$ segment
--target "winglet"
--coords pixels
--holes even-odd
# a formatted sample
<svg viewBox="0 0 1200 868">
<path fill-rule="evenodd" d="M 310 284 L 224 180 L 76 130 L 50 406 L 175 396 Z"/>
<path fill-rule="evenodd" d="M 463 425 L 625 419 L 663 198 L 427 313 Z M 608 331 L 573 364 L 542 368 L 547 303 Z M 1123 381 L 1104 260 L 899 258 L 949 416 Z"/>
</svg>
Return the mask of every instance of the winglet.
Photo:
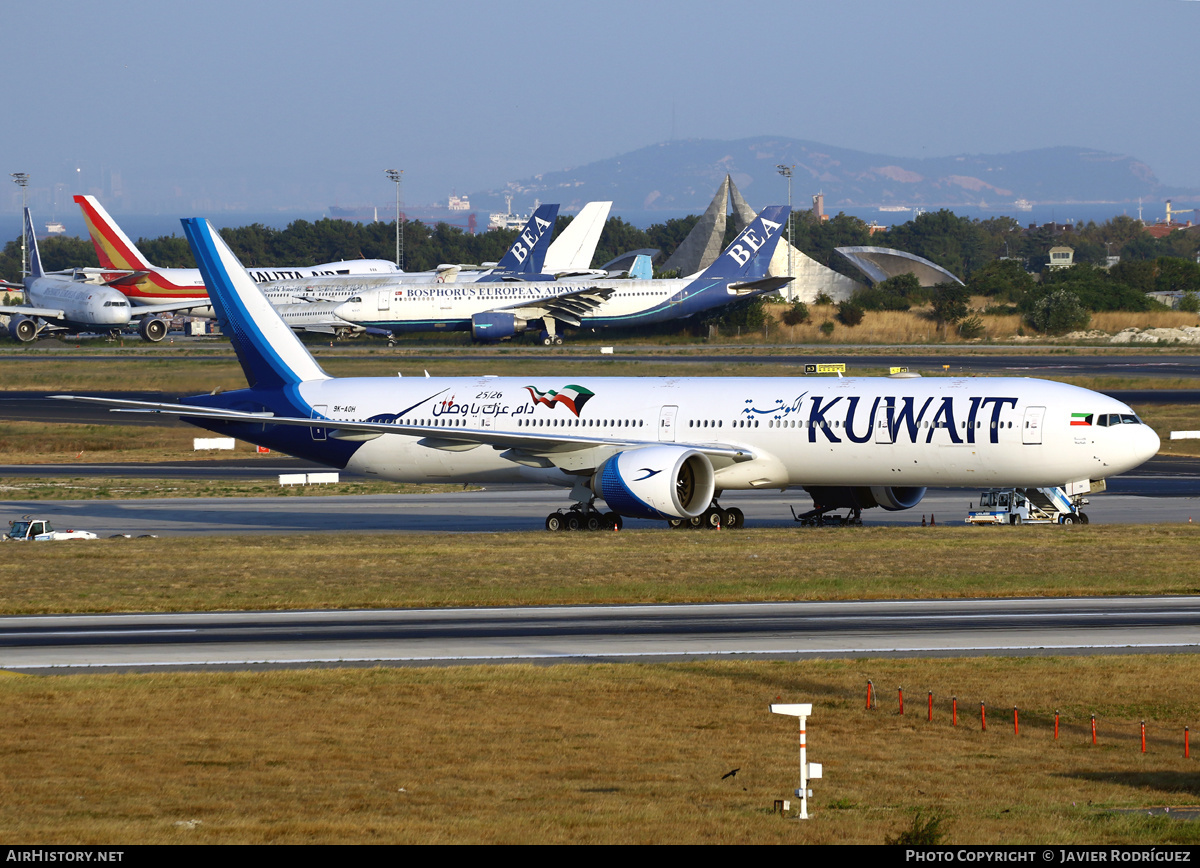
<svg viewBox="0 0 1200 868">
<path fill-rule="evenodd" d="M 153 270 L 152 266 L 140 251 L 93 196 L 87 195 L 76 195 L 72 198 L 80 207 L 100 263 L 107 268 L 126 270 Z"/>
<path fill-rule="evenodd" d="M 330 375 L 323 371 L 248 274 L 223 239 L 207 220 L 196 218 L 182 219 L 184 232 L 200 270 L 222 329 L 230 338 L 250 386 L 254 388 L 284 388 L 304 381 L 330 379 Z"/>
<path fill-rule="evenodd" d="M 41 278 L 44 272 L 41 262 L 35 234 L 30 209 L 25 206 L 24 213 L 24 232 L 28 236 L 30 257 L 29 262 L 29 277 L 34 279 Z"/>
<path fill-rule="evenodd" d="M 753 222 L 743 230 L 725 250 L 701 275 L 705 278 L 731 278 L 752 279 L 767 276 L 772 257 L 790 212 L 790 206 L 770 206 L 763 209 Z"/>
<path fill-rule="evenodd" d="M 534 213 L 504 256 L 498 263 L 497 270 L 517 273 L 536 274 L 541 272 L 553 231 L 559 208 L 558 204 L 540 205 Z"/>
</svg>

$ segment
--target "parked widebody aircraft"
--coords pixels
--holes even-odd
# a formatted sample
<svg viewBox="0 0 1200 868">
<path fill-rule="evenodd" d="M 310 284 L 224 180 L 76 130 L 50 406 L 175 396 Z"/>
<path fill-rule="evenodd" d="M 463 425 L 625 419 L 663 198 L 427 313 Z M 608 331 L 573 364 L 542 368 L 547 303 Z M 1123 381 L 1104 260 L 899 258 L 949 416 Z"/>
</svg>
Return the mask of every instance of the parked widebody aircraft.
<svg viewBox="0 0 1200 868">
<path fill-rule="evenodd" d="M 0 313 L 9 314 L 8 333 L 18 341 L 29 342 L 48 331 L 91 332 L 117 332 L 136 322 L 143 339 L 154 342 L 161 341 L 167 333 L 167 323 L 158 314 L 178 312 L 204 305 L 194 300 L 132 308 L 127 298 L 105 280 L 106 275 L 90 269 L 48 273 L 43 270 L 30 212 L 27 207 L 24 212 L 24 230 L 30 242 L 30 272 L 23 282 L 26 304 L 21 306 L 0 306 Z"/>
<path fill-rule="evenodd" d="M 308 267 L 251 269 L 247 270 L 294 330 L 341 335 L 359 333 L 370 329 L 338 318 L 332 309 L 365 288 L 405 281 L 449 280 L 457 276 L 461 266 L 446 266 L 434 272 L 407 273 L 399 271 L 393 263 L 381 260 L 349 260 Z M 84 215 L 101 266 L 123 272 L 109 281 L 137 305 L 161 304 L 183 299 L 208 298 L 199 269 L 165 268 L 152 265 L 93 196 L 74 196 Z M 559 205 L 540 205 L 499 263 L 472 273 L 472 279 L 502 280 L 517 275 L 530 278 L 541 273 Z M 212 317 L 212 310 L 206 306 L 192 310 L 196 316 Z"/>
<path fill-rule="evenodd" d="M 89 195 L 76 195 L 73 200 L 80 206 L 101 267 L 133 273 L 114 283 L 136 304 L 158 304 L 182 299 L 202 298 L 207 296 L 199 269 L 161 267 L 152 265 L 94 197 Z M 385 260 L 363 259 L 332 262 L 309 267 L 255 268 L 247 270 L 256 282 L 264 283 L 304 275 L 371 275 L 400 273 L 395 263 Z"/>
<path fill-rule="evenodd" d="M 622 516 L 737 527 L 742 514 L 719 504 L 723 491 L 804 487 L 818 504 L 899 510 L 917 506 L 928 486 L 1016 487 L 1087 486 L 1093 481 L 1130 470 L 1156 454 L 1160 439 L 1120 401 L 1088 390 L 1055 382 L 1013 378 L 614 378 L 572 377 L 334 378 L 324 371 L 289 329 L 207 220 L 188 219 L 183 224 L 224 330 L 230 336 L 249 384 L 245 389 L 200 395 L 177 404 L 66 396 L 127 411 L 174 415 L 203 428 L 369 477 L 414 482 L 537 482 L 569 488 L 574 506 L 546 517 L 546 527 L 620 527 Z"/>
<path fill-rule="evenodd" d="M 532 323 L 540 323 L 543 344 L 560 343 L 559 325 L 583 328 L 629 327 L 679 319 L 753 295 L 774 292 L 786 285 L 790 278 L 769 276 L 770 262 L 790 209 L 786 206 L 772 206 L 765 209 L 706 270 L 685 278 L 658 280 L 608 280 L 524 282 L 510 285 L 457 287 L 432 284 L 398 286 L 361 292 L 334 310 L 339 317 L 374 329 L 393 332 L 440 330 L 470 330 L 476 340 L 500 341 L 526 331 Z"/>
</svg>

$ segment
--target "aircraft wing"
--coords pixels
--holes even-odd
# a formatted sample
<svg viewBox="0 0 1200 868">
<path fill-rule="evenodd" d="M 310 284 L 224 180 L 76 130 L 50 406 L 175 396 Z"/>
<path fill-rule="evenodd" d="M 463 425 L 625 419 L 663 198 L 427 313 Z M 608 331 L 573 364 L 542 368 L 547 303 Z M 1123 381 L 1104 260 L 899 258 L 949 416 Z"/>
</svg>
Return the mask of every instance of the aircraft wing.
<svg viewBox="0 0 1200 868">
<path fill-rule="evenodd" d="M 65 315 L 65 311 L 58 309 L 41 308 L 25 306 L 0 306 L 0 314 L 19 315 L 38 317 L 55 320 L 59 320 L 63 319 Z"/>
<path fill-rule="evenodd" d="M 191 299 L 155 305 L 136 306 L 131 309 L 131 316 L 135 317 L 165 313 L 170 313 L 201 308 L 211 307 L 212 301 L 206 297 L 205 298 Z"/>
<path fill-rule="evenodd" d="M 69 395 L 53 395 L 52 399 L 84 402 L 109 406 L 115 412 L 160 414 L 188 419 L 295 426 L 326 429 L 333 439 L 368 440 L 386 434 L 421 436 L 423 445 L 448 451 L 464 451 L 483 446 L 511 450 L 515 461 L 521 464 L 523 455 L 536 463 L 542 457 L 554 464 L 552 456 L 592 449 L 609 449 L 611 453 L 626 449 L 661 445 L 660 440 L 617 439 L 535 432 L 500 432 L 486 428 L 468 429 L 414 425 L 400 421 L 353 421 L 277 416 L 269 412 L 247 412 L 200 406 Z M 680 443 L 710 456 L 737 463 L 755 459 L 755 453 L 747 447 L 720 443 Z"/>
<path fill-rule="evenodd" d="M 23 285 L 10 282 L 2 280 L 0 280 L 0 286 L 9 289 L 19 290 L 23 291 Z"/>
<path fill-rule="evenodd" d="M 782 289 L 795 278 L 784 276 L 768 276 L 757 280 L 731 283 L 728 288 L 740 295 L 757 294 Z"/>
<path fill-rule="evenodd" d="M 580 317 L 593 311 L 617 291 L 612 287 L 587 287 L 580 290 L 530 301 L 520 302 L 510 306 L 493 309 L 515 313 L 527 320 L 550 316 L 559 321 L 574 327 L 579 327 L 581 323 Z"/>
</svg>

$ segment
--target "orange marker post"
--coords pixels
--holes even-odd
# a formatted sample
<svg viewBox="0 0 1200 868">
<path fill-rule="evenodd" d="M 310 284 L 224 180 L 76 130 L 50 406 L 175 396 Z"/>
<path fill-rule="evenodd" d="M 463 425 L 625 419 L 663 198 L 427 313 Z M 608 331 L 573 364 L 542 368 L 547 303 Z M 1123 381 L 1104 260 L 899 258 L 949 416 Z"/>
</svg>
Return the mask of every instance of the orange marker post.
<svg viewBox="0 0 1200 868">
<path fill-rule="evenodd" d="M 1015 705 L 1013 709 L 1014 731 L 1014 735 L 1019 736 L 1019 724 L 1018 709 Z"/>
<path fill-rule="evenodd" d="M 1144 753 L 1146 752 L 1146 729 L 1144 720 L 1140 723 L 1141 739 L 1141 752 Z"/>
<path fill-rule="evenodd" d="M 952 725 L 957 727 L 957 699 L 955 695 L 952 699 Z"/>
<path fill-rule="evenodd" d="M 1057 710 L 1055 711 L 1054 734 L 1054 739 L 1058 741 L 1059 733 L 1059 711 Z"/>
<path fill-rule="evenodd" d="M 980 704 L 981 718 L 981 727 L 982 731 L 986 731 L 986 715 L 985 704 L 982 700 Z"/>
<path fill-rule="evenodd" d="M 898 687 L 899 707 L 899 714 L 902 715 L 904 714 L 904 708 L 903 691 L 902 687 Z"/>
<path fill-rule="evenodd" d="M 1096 726 L 1095 715 L 1093 714 L 1091 718 L 1091 722 L 1092 742 L 1094 746 L 1097 743 L 1096 732 Z"/>
<path fill-rule="evenodd" d="M 932 718 L 933 696 L 932 691 L 929 691 L 928 696 L 928 722 L 932 722 Z"/>
</svg>

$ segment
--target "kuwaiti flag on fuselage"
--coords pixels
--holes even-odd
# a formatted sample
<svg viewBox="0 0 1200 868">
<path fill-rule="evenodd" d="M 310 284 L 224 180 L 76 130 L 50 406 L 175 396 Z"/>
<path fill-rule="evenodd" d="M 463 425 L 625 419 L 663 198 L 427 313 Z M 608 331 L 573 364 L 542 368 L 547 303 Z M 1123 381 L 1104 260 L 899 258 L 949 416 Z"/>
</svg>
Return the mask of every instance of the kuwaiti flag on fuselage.
<svg viewBox="0 0 1200 868">
<path fill-rule="evenodd" d="M 1072 413 L 1071 418 L 1070 425 L 1075 426 L 1092 426 L 1093 414 L 1089 413 Z"/>
<path fill-rule="evenodd" d="M 526 386 L 533 400 L 553 409 L 554 405 L 560 403 L 567 407 L 572 413 L 578 417 L 584 406 L 595 394 L 589 390 L 579 385 L 568 385 L 560 391 L 551 390 L 542 392 L 531 386 Z"/>
</svg>

